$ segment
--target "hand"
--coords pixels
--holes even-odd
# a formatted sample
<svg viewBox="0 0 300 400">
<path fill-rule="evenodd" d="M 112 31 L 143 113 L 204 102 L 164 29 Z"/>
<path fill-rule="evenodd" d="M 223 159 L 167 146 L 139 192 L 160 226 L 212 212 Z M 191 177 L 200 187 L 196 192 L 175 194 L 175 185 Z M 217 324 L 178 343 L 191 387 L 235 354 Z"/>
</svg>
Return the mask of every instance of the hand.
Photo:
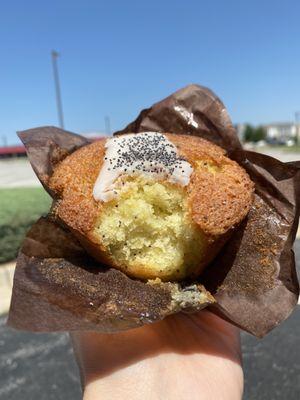
<svg viewBox="0 0 300 400">
<path fill-rule="evenodd" d="M 176 400 L 237 400 L 242 398 L 243 386 L 243 374 L 241 364 L 240 338 L 238 329 L 208 311 L 204 310 L 196 314 L 179 314 L 168 317 L 162 321 L 124 332 L 113 334 L 102 334 L 94 332 L 73 333 L 72 338 L 76 356 L 80 368 L 84 393 L 84 400 Z"/>
</svg>

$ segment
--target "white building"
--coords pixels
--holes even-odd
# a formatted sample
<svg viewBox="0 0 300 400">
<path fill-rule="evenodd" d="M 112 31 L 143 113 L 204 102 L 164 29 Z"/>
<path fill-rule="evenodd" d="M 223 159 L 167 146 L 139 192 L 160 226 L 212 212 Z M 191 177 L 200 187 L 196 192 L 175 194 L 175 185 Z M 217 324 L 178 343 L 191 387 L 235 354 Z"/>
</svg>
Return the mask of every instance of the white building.
<svg viewBox="0 0 300 400">
<path fill-rule="evenodd" d="M 287 122 L 280 122 L 282 123 L 278 123 L 268 124 L 263 126 L 266 131 L 266 133 L 267 139 L 285 142 L 288 140 L 295 140 L 297 135 L 299 139 L 300 131 L 300 124 L 291 123 Z"/>
<path fill-rule="evenodd" d="M 282 142 L 286 142 L 289 140 L 295 140 L 297 136 L 300 143 L 300 123 L 282 122 L 277 123 L 273 123 L 261 125 L 266 131 L 266 141 Z M 236 124 L 235 127 L 239 138 L 242 143 L 244 140 L 244 136 L 245 132 L 246 124 Z"/>
</svg>

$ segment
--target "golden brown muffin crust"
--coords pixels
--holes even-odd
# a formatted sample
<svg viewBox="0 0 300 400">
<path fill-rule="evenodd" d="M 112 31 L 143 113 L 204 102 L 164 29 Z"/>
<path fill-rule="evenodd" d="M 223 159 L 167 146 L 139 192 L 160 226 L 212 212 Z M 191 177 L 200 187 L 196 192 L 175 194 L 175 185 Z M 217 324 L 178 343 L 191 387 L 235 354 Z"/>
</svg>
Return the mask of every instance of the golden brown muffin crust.
<svg viewBox="0 0 300 400">
<path fill-rule="evenodd" d="M 57 216 L 65 222 L 72 228 L 84 234 L 92 229 L 96 215 L 98 214 L 101 208 L 101 203 L 95 201 L 92 194 L 94 185 L 102 165 L 105 151 L 105 147 L 106 138 L 103 139 L 81 148 L 73 153 L 62 161 L 56 168 L 50 180 L 50 188 L 58 195 L 58 201 L 55 207 Z"/>
<path fill-rule="evenodd" d="M 178 147 L 179 153 L 191 163 L 194 169 L 190 182 L 188 186 L 190 204 L 192 211 L 192 215 L 193 219 L 206 234 L 215 236 L 222 235 L 241 221 L 248 213 L 253 200 L 254 185 L 245 170 L 239 166 L 236 162 L 226 157 L 225 152 L 223 149 L 201 138 L 179 135 L 167 134 L 168 139 Z"/>
</svg>

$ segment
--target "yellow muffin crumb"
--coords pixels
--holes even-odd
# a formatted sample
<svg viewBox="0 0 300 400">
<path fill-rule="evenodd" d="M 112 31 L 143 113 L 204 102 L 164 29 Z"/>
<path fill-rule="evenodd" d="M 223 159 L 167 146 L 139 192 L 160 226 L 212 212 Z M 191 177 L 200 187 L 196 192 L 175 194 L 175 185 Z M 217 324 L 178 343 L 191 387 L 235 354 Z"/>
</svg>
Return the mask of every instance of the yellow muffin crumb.
<svg viewBox="0 0 300 400">
<path fill-rule="evenodd" d="M 149 279 L 158 277 L 164 280 L 172 280 L 181 279 L 189 275 L 191 271 L 195 270 L 203 255 L 202 250 L 205 245 L 205 238 L 198 226 L 192 220 L 188 209 L 185 189 L 165 182 L 150 180 L 140 177 L 136 177 L 120 182 L 117 198 L 109 202 L 105 203 L 95 226 L 94 231 L 110 254 L 116 264 L 129 273 Z"/>
</svg>

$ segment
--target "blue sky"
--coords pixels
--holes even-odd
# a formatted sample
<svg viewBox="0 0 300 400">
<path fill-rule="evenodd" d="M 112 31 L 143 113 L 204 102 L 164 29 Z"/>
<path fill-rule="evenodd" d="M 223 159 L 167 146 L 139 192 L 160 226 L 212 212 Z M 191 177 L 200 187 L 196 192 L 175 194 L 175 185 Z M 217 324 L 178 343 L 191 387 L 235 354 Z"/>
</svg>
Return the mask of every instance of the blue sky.
<svg viewBox="0 0 300 400">
<path fill-rule="evenodd" d="M 0 137 L 6 135 L 10 143 L 17 142 L 15 131 L 41 125 L 58 124 L 50 58 L 50 52 L 53 48 L 60 52 L 59 67 L 66 128 L 77 132 L 100 131 L 104 130 L 104 116 L 110 115 L 112 130 L 118 129 L 130 122 L 140 110 L 188 83 L 199 83 L 210 87 L 222 98 L 235 122 L 259 123 L 283 120 L 293 120 L 295 111 L 300 110 L 300 2 L 296 0 L 210 1 L 189 0 L 115 1 L 78 1 L 54 0 L 46 2 L 29 0 L 0 2 Z"/>
</svg>

